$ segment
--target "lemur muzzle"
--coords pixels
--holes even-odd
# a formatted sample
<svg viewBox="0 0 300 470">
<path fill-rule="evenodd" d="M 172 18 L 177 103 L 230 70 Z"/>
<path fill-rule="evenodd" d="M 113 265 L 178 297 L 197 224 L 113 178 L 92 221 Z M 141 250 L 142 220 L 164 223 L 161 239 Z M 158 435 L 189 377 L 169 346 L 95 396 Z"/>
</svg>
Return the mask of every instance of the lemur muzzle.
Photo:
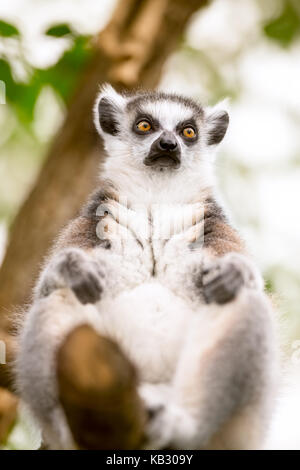
<svg viewBox="0 0 300 470">
<path fill-rule="evenodd" d="M 181 161 L 181 152 L 176 138 L 173 133 L 168 131 L 164 131 L 157 140 L 153 142 L 148 155 L 144 160 L 144 164 L 148 166 L 169 167 L 175 169 L 179 168 Z"/>
</svg>

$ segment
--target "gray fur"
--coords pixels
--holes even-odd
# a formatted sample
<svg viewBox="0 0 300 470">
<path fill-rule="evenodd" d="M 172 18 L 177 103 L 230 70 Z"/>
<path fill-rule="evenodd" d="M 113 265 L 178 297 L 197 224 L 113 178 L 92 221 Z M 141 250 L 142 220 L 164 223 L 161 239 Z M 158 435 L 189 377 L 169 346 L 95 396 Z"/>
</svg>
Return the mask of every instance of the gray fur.
<svg viewBox="0 0 300 470">
<path fill-rule="evenodd" d="M 44 297 L 49 295 L 57 289 L 66 287 L 71 289 L 82 304 L 90 303 L 94 303 L 100 300 L 102 290 L 101 280 L 104 276 L 100 266 L 91 258 L 91 259 L 83 252 L 77 249 L 70 248 L 60 252 L 53 260 L 42 276 L 37 289 L 37 296 Z"/>
<path fill-rule="evenodd" d="M 119 131 L 118 128 L 118 122 L 117 118 L 118 114 L 118 109 L 117 109 L 112 105 L 108 99 L 104 98 L 99 102 L 98 106 L 100 119 L 100 124 L 104 132 L 108 133 L 112 135 L 117 135 Z"/>
<path fill-rule="evenodd" d="M 231 441 L 230 432 L 235 435 L 239 432 L 233 420 L 235 416 L 243 415 L 244 410 L 251 410 L 251 414 L 254 418 L 253 422 L 245 416 L 244 421 L 245 432 L 249 432 L 247 441 L 243 443 L 243 448 L 250 449 L 259 447 L 268 426 L 273 390 L 270 385 L 275 381 L 276 371 L 273 366 L 276 355 L 273 326 L 270 318 L 266 313 L 270 311 L 270 304 L 255 290 L 242 290 L 235 302 L 231 302 L 231 312 L 223 312 L 233 317 L 229 330 L 226 335 L 217 340 L 214 349 L 209 354 L 205 364 L 193 370 L 193 377 L 189 376 L 189 372 L 183 368 L 187 361 L 192 359 L 192 351 L 187 346 L 185 361 L 182 361 L 178 375 L 182 374 L 187 384 L 190 380 L 199 390 L 199 404 L 194 400 L 194 424 L 186 428 L 195 426 L 190 436 L 185 430 L 185 415 L 172 416 L 169 407 L 158 404 L 154 407 L 153 420 L 149 425 L 148 431 L 154 445 L 158 443 L 166 448 L 177 449 L 185 448 L 194 449 L 212 448 L 214 439 L 218 442 L 216 448 L 239 449 L 244 435 L 236 436 Z M 167 422 L 170 427 L 169 433 L 162 433 Z M 204 358 L 207 351 L 203 351 Z"/>
<path fill-rule="evenodd" d="M 223 139 L 226 133 L 228 127 L 229 121 L 229 116 L 227 112 L 226 111 L 222 111 L 214 114 L 208 119 L 209 126 L 208 137 L 208 145 L 215 145 L 220 143 Z"/>
<path fill-rule="evenodd" d="M 129 98 L 127 105 L 127 110 L 137 110 L 141 112 L 142 105 L 148 102 L 154 102 L 164 100 L 173 102 L 177 102 L 187 108 L 191 108 L 197 116 L 203 117 L 204 113 L 202 106 L 197 103 L 193 100 L 189 98 L 175 94 L 170 93 L 158 92 L 145 92 L 143 91 Z"/>
<path fill-rule="evenodd" d="M 223 304 L 231 301 L 235 298 L 242 287 L 246 286 L 250 288 L 256 288 L 260 287 L 254 284 L 257 282 L 252 275 L 252 271 L 248 264 L 242 257 L 237 255 L 233 256 L 226 256 L 206 265 L 202 271 L 198 285 L 201 284 L 204 298 L 207 303 L 215 302 L 218 304 Z"/>
</svg>

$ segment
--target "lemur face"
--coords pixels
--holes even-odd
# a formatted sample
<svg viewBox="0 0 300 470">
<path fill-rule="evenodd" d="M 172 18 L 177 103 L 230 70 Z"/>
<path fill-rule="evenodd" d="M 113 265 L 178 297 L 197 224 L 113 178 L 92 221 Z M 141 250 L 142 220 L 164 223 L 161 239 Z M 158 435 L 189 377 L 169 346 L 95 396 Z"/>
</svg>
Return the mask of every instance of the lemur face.
<svg viewBox="0 0 300 470">
<path fill-rule="evenodd" d="M 98 98 L 95 108 L 95 124 L 98 131 L 103 138 L 110 158 L 118 158 L 121 163 L 154 171 L 172 172 L 189 167 L 194 167 L 205 158 L 207 148 L 217 144 L 222 140 L 226 132 L 229 120 L 228 114 L 224 111 L 217 111 L 209 112 L 192 100 L 178 95 L 155 92 L 148 93 L 144 92 L 128 96 L 119 94 L 111 87 L 106 84 Z"/>
</svg>

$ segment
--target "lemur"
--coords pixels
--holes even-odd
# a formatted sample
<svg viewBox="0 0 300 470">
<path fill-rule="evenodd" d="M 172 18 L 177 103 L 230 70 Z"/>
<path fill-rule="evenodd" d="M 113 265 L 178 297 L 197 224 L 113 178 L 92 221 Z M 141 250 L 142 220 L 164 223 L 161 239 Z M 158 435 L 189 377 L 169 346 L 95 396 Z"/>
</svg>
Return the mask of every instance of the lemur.
<svg viewBox="0 0 300 470">
<path fill-rule="evenodd" d="M 34 291 L 32 305 L 26 314 L 19 336 L 20 347 L 16 367 L 19 392 L 41 425 L 46 440 L 51 448 L 68 449 L 76 447 L 57 394 L 55 367 L 57 349 L 76 326 L 88 323 L 98 332 L 116 342 L 134 365 L 139 379 L 138 392 L 146 407 L 153 410 L 146 428 L 149 448 L 198 449 L 255 449 L 262 445 L 269 419 L 276 373 L 274 363 L 276 344 L 274 340 L 273 314 L 260 273 L 247 253 L 244 244 L 218 200 L 214 171 L 214 155 L 227 130 L 229 119 L 227 112 L 217 108 L 206 108 L 189 98 L 170 93 L 150 92 L 119 93 L 106 84 L 100 91 L 94 108 L 95 126 L 103 140 L 107 154 L 96 191 L 76 218 L 62 231 L 42 271 Z"/>
</svg>

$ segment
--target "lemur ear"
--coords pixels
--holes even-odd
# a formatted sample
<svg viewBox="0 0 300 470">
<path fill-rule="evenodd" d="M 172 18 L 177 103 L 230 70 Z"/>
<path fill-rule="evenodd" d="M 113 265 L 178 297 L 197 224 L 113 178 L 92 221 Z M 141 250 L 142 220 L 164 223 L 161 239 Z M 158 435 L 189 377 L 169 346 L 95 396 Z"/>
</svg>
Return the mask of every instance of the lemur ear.
<svg viewBox="0 0 300 470">
<path fill-rule="evenodd" d="M 227 111 L 219 109 L 214 108 L 206 113 L 207 133 L 207 145 L 215 145 L 221 142 L 225 135 L 228 127 L 229 121 L 229 116 Z"/>
<path fill-rule="evenodd" d="M 101 89 L 96 101 L 94 109 L 94 122 L 97 129 L 100 135 L 107 134 L 113 135 L 117 135 L 119 131 L 120 119 L 122 113 L 125 107 L 126 100 L 121 94 L 117 93 L 111 85 L 105 84 Z"/>
</svg>

